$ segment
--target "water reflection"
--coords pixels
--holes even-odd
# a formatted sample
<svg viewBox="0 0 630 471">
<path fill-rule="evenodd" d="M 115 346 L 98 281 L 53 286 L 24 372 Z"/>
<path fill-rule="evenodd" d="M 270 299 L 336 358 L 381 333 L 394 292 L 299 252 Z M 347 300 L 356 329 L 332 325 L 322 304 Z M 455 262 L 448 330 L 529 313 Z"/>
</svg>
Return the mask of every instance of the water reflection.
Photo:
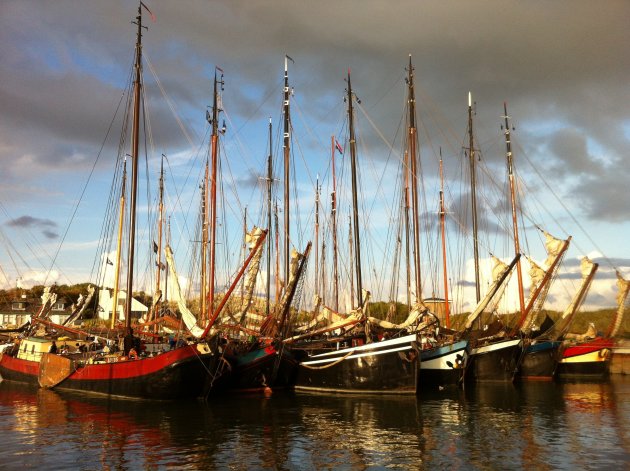
<svg viewBox="0 0 630 471">
<path fill-rule="evenodd" d="M 381 468 L 424 469 L 540 469 L 577 468 L 582 469 L 627 468 L 630 463 L 630 380 L 621 379 L 608 383 L 575 384 L 567 383 L 480 384 L 465 390 L 435 392 L 418 398 L 308 395 L 304 394 L 275 395 L 271 398 L 251 397 L 223 397 L 207 402 L 159 402 L 122 400 L 43 390 L 6 382 L 0 383 L 0 461 L 2 469 L 21 469 L 25 467 L 60 469 L 166 469 L 175 467 L 189 469 L 358 469 Z"/>
</svg>

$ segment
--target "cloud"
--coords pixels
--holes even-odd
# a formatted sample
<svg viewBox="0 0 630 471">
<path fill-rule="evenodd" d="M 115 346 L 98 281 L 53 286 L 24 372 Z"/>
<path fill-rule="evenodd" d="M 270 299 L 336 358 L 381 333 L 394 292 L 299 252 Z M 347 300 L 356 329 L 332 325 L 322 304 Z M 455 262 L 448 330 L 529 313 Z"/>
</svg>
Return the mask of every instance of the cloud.
<svg viewBox="0 0 630 471">
<path fill-rule="evenodd" d="M 57 223 L 51 220 L 38 218 L 26 215 L 7 221 L 6 225 L 13 228 L 34 229 L 39 229 L 46 239 L 54 239 L 58 238 L 59 234 L 53 230 L 57 228 Z"/>
</svg>

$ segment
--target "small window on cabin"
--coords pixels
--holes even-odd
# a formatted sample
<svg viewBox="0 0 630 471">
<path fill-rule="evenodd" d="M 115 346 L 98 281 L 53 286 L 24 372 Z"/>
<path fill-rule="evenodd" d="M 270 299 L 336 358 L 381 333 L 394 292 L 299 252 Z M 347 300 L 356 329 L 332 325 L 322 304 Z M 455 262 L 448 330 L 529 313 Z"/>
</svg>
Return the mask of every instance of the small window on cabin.
<svg viewBox="0 0 630 471">
<path fill-rule="evenodd" d="M 25 353 L 27 349 L 27 345 L 25 343 L 24 346 L 23 350 Z"/>
<path fill-rule="evenodd" d="M 31 347 L 31 354 L 34 354 L 35 347 L 34 343 Z"/>
</svg>

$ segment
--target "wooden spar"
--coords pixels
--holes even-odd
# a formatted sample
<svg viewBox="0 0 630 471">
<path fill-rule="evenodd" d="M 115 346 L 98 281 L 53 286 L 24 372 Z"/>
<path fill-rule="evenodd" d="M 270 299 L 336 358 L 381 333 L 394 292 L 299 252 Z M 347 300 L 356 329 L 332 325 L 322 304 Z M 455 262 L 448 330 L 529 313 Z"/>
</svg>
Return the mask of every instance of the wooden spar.
<svg viewBox="0 0 630 471">
<path fill-rule="evenodd" d="M 411 266 L 410 259 L 411 261 L 410 236 L 410 227 L 409 214 L 410 208 L 409 185 L 409 154 L 408 150 L 405 150 L 404 155 L 404 226 L 405 248 L 406 285 L 407 299 L 407 306 L 410 310 L 412 306 L 411 287 Z"/>
<path fill-rule="evenodd" d="M 223 73 L 221 73 L 221 79 L 217 81 L 217 69 L 215 69 L 213 96 L 213 105 L 211 121 L 212 128 L 211 145 L 211 186 L 210 201 L 211 205 L 210 210 L 210 252 L 209 267 L 208 296 L 206 312 L 210 313 L 213 309 L 215 293 L 215 276 L 216 254 L 216 235 L 217 203 L 216 199 L 217 187 L 218 159 L 218 114 L 220 110 L 218 108 L 218 92 L 217 85 L 221 83 L 221 90 L 223 90 L 224 81 L 223 80 Z"/>
<path fill-rule="evenodd" d="M 158 241 L 156 259 L 157 268 L 155 293 L 161 292 L 160 288 L 161 286 L 161 277 L 162 263 L 161 259 L 162 247 L 163 225 L 164 199 L 164 178 L 163 161 L 165 156 L 163 153 L 162 155 L 159 184 L 159 198 L 158 231 Z M 153 320 L 157 319 L 159 309 L 158 307 L 161 300 L 159 300 L 154 307 L 154 311 L 152 317 Z"/>
<path fill-rule="evenodd" d="M 124 163 L 119 213 L 117 247 L 116 252 L 115 271 L 115 275 L 112 304 L 112 315 L 110 327 L 114 329 L 117 314 L 119 286 L 120 278 L 120 266 L 122 251 L 122 239 L 124 224 L 124 219 L 126 183 L 126 157 Z"/>
<path fill-rule="evenodd" d="M 573 304 L 573 308 L 569 314 L 566 317 L 564 325 L 560 331 L 560 332 L 565 333 L 568 329 L 572 321 L 573 317 L 582 303 L 591 284 L 597 270 L 599 266 L 597 263 L 592 263 L 591 269 L 584 283 L 583 282 Z"/>
<path fill-rule="evenodd" d="M 247 242 L 246 243 L 247 237 L 247 205 L 244 209 L 243 224 L 243 236 L 242 252 L 243 260 L 246 258 Z M 243 301 L 244 303 L 245 297 L 245 286 L 244 282 L 246 281 L 242 277 L 241 284 L 241 305 L 244 306 Z"/>
<path fill-rule="evenodd" d="M 132 138 L 132 145 L 131 152 L 132 166 L 130 208 L 129 233 L 128 240 L 127 275 L 125 313 L 125 323 L 127 330 L 131 329 L 131 313 L 133 294 L 133 285 L 135 253 L 136 212 L 137 204 L 138 172 L 139 148 L 140 103 L 142 80 L 141 82 L 142 65 L 142 17 L 141 6 L 141 2 L 138 6 L 138 15 L 136 18 L 137 32 L 136 55 L 134 69 L 135 69 L 134 88 Z"/>
<path fill-rule="evenodd" d="M 290 189 L 290 92 L 288 78 L 288 61 L 289 57 L 285 54 L 284 67 L 283 111 L 284 124 L 283 143 L 284 169 L 284 263 L 284 279 L 285 286 L 288 284 L 290 260 L 290 213 L 289 209 Z"/>
<path fill-rule="evenodd" d="M 361 257 L 359 221 L 357 169 L 356 144 L 354 125 L 353 100 L 355 98 L 352 92 L 350 73 L 349 69 L 347 80 L 348 85 L 347 89 L 348 111 L 349 133 L 349 139 L 351 159 L 352 187 L 353 215 L 354 253 L 356 276 L 356 285 L 357 306 L 363 306 L 362 281 Z"/>
<path fill-rule="evenodd" d="M 315 292 L 321 295 L 320 286 L 323 292 L 324 287 L 323 283 L 320 283 L 319 272 L 319 206 L 319 175 L 317 175 L 316 183 L 315 196 L 315 235 L 314 233 L 315 244 Z"/>
<path fill-rule="evenodd" d="M 48 320 L 43 319 L 38 317 L 35 317 L 31 320 L 35 323 L 40 323 L 52 328 L 62 330 L 73 334 L 82 336 L 87 337 L 93 335 L 87 332 L 78 329 L 74 329 L 63 325 L 54 323 Z"/>
<path fill-rule="evenodd" d="M 298 283 L 306 264 L 311 248 L 311 242 L 308 242 L 298 268 L 295 275 L 295 281 L 291 287 L 291 289 L 287 296 L 282 315 L 278 326 L 278 330 L 281 339 L 285 337 L 288 323 L 287 320 L 293 298 L 297 289 Z"/>
<path fill-rule="evenodd" d="M 209 174 L 209 159 L 207 158 L 206 160 L 203 185 L 201 189 L 202 193 L 201 204 L 202 234 L 200 256 L 200 277 L 200 304 L 199 321 L 202 322 L 206 320 L 207 306 L 206 307 L 207 289 L 207 279 L 208 257 L 207 253 L 208 243 L 208 224 L 209 216 L 208 212 Z"/>
<path fill-rule="evenodd" d="M 419 176 L 417 152 L 416 153 L 417 133 L 415 119 L 415 95 L 413 81 L 413 68 L 410 54 L 409 59 L 408 82 L 408 104 L 409 112 L 408 143 L 411 177 L 412 200 L 413 242 L 414 251 L 413 255 L 415 275 L 415 284 L 414 284 L 416 299 L 422 301 L 422 282 L 420 262 L 420 239 L 418 191 L 418 180 Z"/>
<path fill-rule="evenodd" d="M 481 298 L 481 294 L 480 290 L 481 286 L 480 278 L 479 257 L 478 225 L 476 195 L 476 173 L 473 125 L 473 115 L 471 94 L 469 91 L 468 98 L 468 118 L 469 146 L 468 151 L 469 155 L 471 194 L 471 209 L 472 219 L 473 239 L 474 261 L 475 282 L 476 302 L 479 303 Z"/>
<path fill-rule="evenodd" d="M 551 278 L 564 253 L 565 253 L 569 246 L 571 240 L 571 236 L 566 240 L 565 240 L 561 249 L 549 268 L 547 269 L 543 278 L 530 298 L 531 298 L 527 306 L 523 310 L 521 315 L 515 327 L 512 331 L 512 335 L 515 335 L 522 326 L 538 297 Z"/>
<path fill-rule="evenodd" d="M 227 302 L 232 293 L 242 277 L 250 262 L 266 238 L 268 232 L 267 230 L 263 230 L 260 237 L 239 271 L 236 276 L 230 287 L 217 307 L 212 316 L 209 320 L 206 328 L 201 336 L 201 338 L 205 337 L 214 323 L 216 319 Z"/>
<path fill-rule="evenodd" d="M 275 231 L 274 235 L 275 235 L 276 270 L 275 297 L 275 303 L 279 302 L 281 293 L 280 278 L 280 263 L 279 240 L 279 229 L 278 206 L 276 200 L 274 207 Z"/>
<path fill-rule="evenodd" d="M 506 148 L 506 152 L 510 189 L 512 216 L 514 240 L 514 245 L 515 255 L 520 253 L 519 233 L 518 231 L 517 210 L 516 199 L 515 178 L 513 170 L 513 157 L 511 149 L 510 130 L 508 121 L 509 117 L 507 113 L 507 105 L 505 101 L 504 103 L 505 132 Z M 523 284 L 522 271 L 520 258 L 516 267 L 517 271 L 519 302 L 521 314 L 521 319 L 519 323 L 523 321 L 526 315 Z"/>
<path fill-rule="evenodd" d="M 351 256 L 350 259 L 350 265 L 349 269 L 350 275 L 350 299 L 351 303 L 354 296 L 355 291 L 354 284 L 354 276 L 352 275 L 356 262 Z M 352 224 L 352 222 L 350 214 L 348 218 L 349 222 L 349 231 L 348 235 L 349 249 L 349 253 L 352 254 L 353 252 Z"/>
<path fill-rule="evenodd" d="M 268 231 L 271 231 L 272 225 L 272 210 L 271 206 L 272 202 L 272 185 L 273 181 L 272 166 L 272 122 L 270 117 L 269 122 L 269 150 L 267 176 L 267 200 L 268 210 L 267 219 Z M 271 244 L 267 242 L 267 257 L 266 296 L 266 315 L 268 316 L 270 312 L 271 266 Z"/>
<path fill-rule="evenodd" d="M 338 293 L 338 257 L 337 234 L 337 218 L 336 185 L 335 155 L 336 149 L 335 136 L 331 136 L 331 147 L 332 169 L 332 178 L 333 190 L 331 196 L 332 229 L 333 249 L 333 286 L 334 292 L 333 291 L 335 311 L 339 309 L 338 302 L 339 304 Z"/>
<path fill-rule="evenodd" d="M 445 306 L 445 319 L 446 327 L 450 329 L 450 313 L 448 284 L 447 265 L 446 247 L 445 224 L 445 219 L 444 190 L 443 163 L 442 159 L 440 158 L 439 164 L 441 188 L 440 193 L 440 212 L 441 234 L 442 247 L 443 265 L 444 300 Z"/>
</svg>

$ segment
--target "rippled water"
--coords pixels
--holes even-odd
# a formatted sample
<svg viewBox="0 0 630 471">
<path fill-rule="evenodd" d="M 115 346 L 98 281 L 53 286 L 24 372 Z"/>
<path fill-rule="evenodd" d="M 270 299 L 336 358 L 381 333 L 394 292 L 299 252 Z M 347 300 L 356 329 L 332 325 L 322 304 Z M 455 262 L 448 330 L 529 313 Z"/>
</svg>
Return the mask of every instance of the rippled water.
<svg viewBox="0 0 630 471">
<path fill-rule="evenodd" d="M 630 378 L 616 377 L 611 382 L 574 384 L 528 383 L 517 385 L 483 385 L 417 398 L 394 398 L 292 394 L 276 394 L 272 397 L 214 398 L 207 402 L 157 402 L 114 399 L 43 390 L 7 382 L 0 383 L 0 469 L 182 469 L 361 469 L 538 469 L 628 469 L 630 465 Z"/>
</svg>

